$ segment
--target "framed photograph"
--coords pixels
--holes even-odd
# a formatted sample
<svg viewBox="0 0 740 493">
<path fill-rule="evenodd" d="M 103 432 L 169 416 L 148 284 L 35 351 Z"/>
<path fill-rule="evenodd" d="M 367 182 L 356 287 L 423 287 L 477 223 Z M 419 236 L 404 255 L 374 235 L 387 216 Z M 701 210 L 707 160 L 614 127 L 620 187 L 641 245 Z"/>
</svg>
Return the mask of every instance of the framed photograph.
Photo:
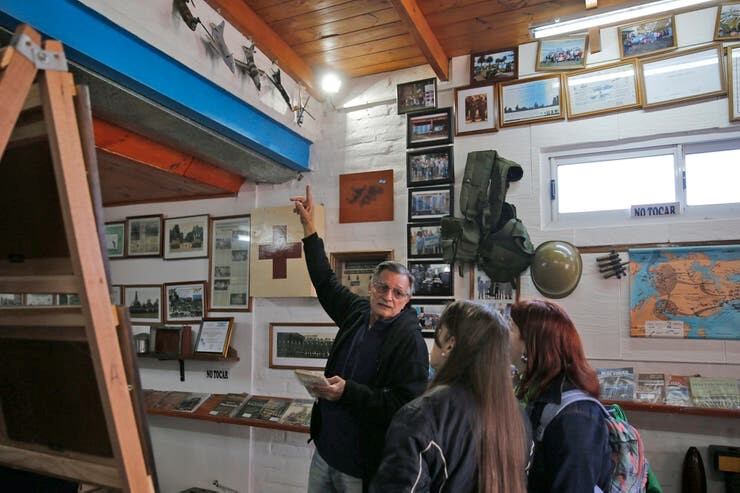
<svg viewBox="0 0 740 493">
<path fill-rule="evenodd" d="M 14 307 L 19 306 L 23 306 L 24 302 L 23 298 L 23 294 L 17 293 L 0 293 L 0 308 Z"/>
<path fill-rule="evenodd" d="M 542 39 L 538 41 L 536 64 L 536 71 L 551 71 L 572 70 L 585 68 L 588 46 L 588 34 Z"/>
<path fill-rule="evenodd" d="M 157 323 L 162 322 L 162 285 L 129 285 L 123 287 L 123 291 L 124 295 L 123 302 L 128 309 L 132 324 Z"/>
<path fill-rule="evenodd" d="M 186 282 L 168 283 L 164 284 L 166 300 L 166 317 L 165 319 L 167 323 L 178 322 L 195 322 L 199 321 L 204 317 L 206 304 L 205 301 L 206 291 L 205 287 L 206 283 L 202 281 Z"/>
<path fill-rule="evenodd" d="M 410 148 L 449 144 L 452 142 L 452 109 L 449 107 L 424 111 L 411 115 L 407 115 L 407 147 Z"/>
<path fill-rule="evenodd" d="M 439 323 L 440 316 L 448 304 L 454 301 L 454 299 L 411 299 L 411 307 L 415 309 L 417 313 L 423 337 L 426 338 L 433 338 L 437 327 Z"/>
<path fill-rule="evenodd" d="M 454 92 L 455 104 L 456 126 L 456 135 L 469 135 L 496 131 L 496 124 L 494 94 L 494 84 L 482 86 L 471 86 L 459 88 L 455 88 Z"/>
<path fill-rule="evenodd" d="M 269 367 L 284 369 L 324 369 L 332 346 L 338 330 L 336 325 L 332 323 L 270 323 L 269 328 Z"/>
<path fill-rule="evenodd" d="M 454 155 L 452 146 L 448 146 L 407 152 L 407 187 L 411 187 L 454 183 Z"/>
<path fill-rule="evenodd" d="M 162 255 L 162 215 L 152 215 L 150 216 L 140 216 L 127 218 L 126 223 L 126 239 L 125 244 L 126 256 L 131 257 L 158 257 Z"/>
<path fill-rule="evenodd" d="M 111 304 L 116 305 L 123 305 L 123 294 L 121 285 L 111 285 L 110 290 Z"/>
<path fill-rule="evenodd" d="M 717 14 L 715 28 L 714 39 L 719 41 L 734 40 L 740 39 L 740 2 L 732 2 L 719 5 L 717 9 Z"/>
<path fill-rule="evenodd" d="M 335 274 L 342 285 L 348 288 L 352 292 L 361 296 L 369 297 L 369 284 L 373 273 L 378 264 L 387 260 L 393 260 L 393 250 L 385 250 L 382 251 L 331 252 L 330 256 L 330 261 Z"/>
<path fill-rule="evenodd" d="M 572 119 L 632 109 L 641 108 L 641 102 L 638 87 L 637 67 L 634 59 L 589 69 L 564 74 L 565 80 L 567 111 L 568 118 Z"/>
<path fill-rule="evenodd" d="M 205 215 L 169 218 L 165 219 L 164 230 L 165 228 L 164 253 L 165 260 L 183 259 L 190 258 L 206 258 L 208 254 L 209 222 L 209 215 Z"/>
<path fill-rule="evenodd" d="M 441 187 L 425 187 L 410 189 L 408 191 L 408 222 L 437 220 L 445 216 L 453 215 L 454 189 L 454 185 L 450 185 Z"/>
<path fill-rule="evenodd" d="M 51 293 L 26 293 L 24 303 L 27 306 L 54 306 L 56 303 L 56 295 Z"/>
<path fill-rule="evenodd" d="M 232 316 L 227 318 L 204 318 L 197 336 L 194 353 L 197 354 L 216 354 L 225 357 L 227 356 L 232 335 L 234 318 Z"/>
<path fill-rule="evenodd" d="M 719 96 L 726 94 L 722 52 L 719 44 L 639 60 L 641 90 L 644 97 L 644 107 L 646 108 Z"/>
<path fill-rule="evenodd" d="M 77 306 L 81 305 L 81 300 L 79 294 L 75 293 L 60 293 L 56 295 L 57 297 L 57 304 L 61 306 Z M 117 304 L 121 304 L 120 302 Z"/>
<path fill-rule="evenodd" d="M 562 108 L 563 90 L 560 73 L 527 79 L 501 83 L 497 85 L 499 93 L 498 98 L 500 127 L 563 119 L 564 113 Z"/>
<path fill-rule="evenodd" d="M 519 300 L 519 293 L 516 287 L 513 283 L 493 282 L 484 271 L 476 266 L 472 268 L 473 274 L 470 279 L 470 298 L 474 301 L 481 302 L 492 305 L 504 314 L 508 314 L 510 306 Z"/>
<path fill-rule="evenodd" d="M 421 258 L 442 257 L 441 236 L 441 227 L 440 223 L 423 223 L 419 224 L 407 224 L 407 258 Z"/>
<path fill-rule="evenodd" d="M 250 273 L 250 263 L 248 257 L 251 245 L 251 216 L 247 215 L 211 218 L 211 225 L 209 268 L 209 311 L 251 311 L 251 298 L 249 289 Z M 248 256 L 245 260 L 240 253 L 235 256 L 233 252 L 243 252 Z"/>
<path fill-rule="evenodd" d="M 414 278 L 414 296 L 427 296 L 450 297 L 454 296 L 453 272 L 449 264 L 442 263 L 441 261 L 408 261 L 408 268 Z"/>
<path fill-rule="evenodd" d="M 397 106 L 399 115 L 437 107 L 437 93 L 436 78 L 431 78 L 400 84 L 397 85 Z"/>
<path fill-rule="evenodd" d="M 393 169 L 377 171 L 345 174 L 339 175 L 339 223 L 348 223 L 390 221 L 394 220 L 394 178 Z"/>
<path fill-rule="evenodd" d="M 120 221 L 118 222 L 107 222 L 104 226 L 105 229 L 104 234 L 108 258 L 112 259 L 125 257 L 125 253 L 126 221 Z"/>
<path fill-rule="evenodd" d="M 639 21 L 635 23 L 618 27 L 618 35 L 621 58 L 638 57 L 646 55 L 651 55 L 676 48 L 677 42 L 674 15 Z"/>
<path fill-rule="evenodd" d="M 501 50 L 472 54 L 470 60 L 470 85 L 483 85 L 517 78 L 517 59 L 518 47 Z"/>
<path fill-rule="evenodd" d="M 727 47 L 727 57 L 729 80 L 729 95 L 728 100 L 730 107 L 730 121 L 740 121 L 740 45 Z"/>
</svg>

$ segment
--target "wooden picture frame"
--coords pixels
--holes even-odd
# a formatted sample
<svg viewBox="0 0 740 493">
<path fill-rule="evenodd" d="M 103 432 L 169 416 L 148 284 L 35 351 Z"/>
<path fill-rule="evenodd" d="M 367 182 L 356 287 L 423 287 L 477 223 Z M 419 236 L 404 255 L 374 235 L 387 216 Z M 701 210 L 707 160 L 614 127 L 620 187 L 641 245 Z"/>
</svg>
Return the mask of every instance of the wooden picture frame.
<svg viewBox="0 0 740 493">
<path fill-rule="evenodd" d="M 554 74 L 501 83 L 497 85 L 498 90 L 499 122 L 500 127 L 512 126 L 564 119 L 563 102 L 564 92 L 561 74 Z"/>
<path fill-rule="evenodd" d="M 251 311 L 252 298 L 250 291 L 250 265 L 249 254 L 251 247 L 251 215 L 237 215 L 235 216 L 214 217 L 210 219 L 209 280 L 208 310 L 225 312 L 240 311 Z"/>
<path fill-rule="evenodd" d="M 339 177 L 339 223 L 348 223 L 394 221 L 394 173 L 392 168 L 387 170 L 342 174 Z"/>
<path fill-rule="evenodd" d="M 163 312 L 162 285 L 123 285 L 123 304 L 129 309 L 129 315 L 132 324 L 159 323 L 163 322 Z"/>
<path fill-rule="evenodd" d="M 740 45 L 727 47 L 727 67 L 729 92 L 728 96 L 729 112 L 730 121 L 740 121 Z"/>
<path fill-rule="evenodd" d="M 200 322 L 206 314 L 206 281 L 189 281 L 187 282 L 164 283 L 165 309 L 165 323 L 177 323 Z"/>
<path fill-rule="evenodd" d="M 456 136 L 486 133 L 497 131 L 496 120 L 495 88 L 493 84 L 485 85 L 468 86 L 454 89 L 454 110 L 456 119 L 455 132 Z"/>
<path fill-rule="evenodd" d="M 234 321 L 234 317 L 207 317 L 202 320 L 200 328 L 198 332 L 194 349 L 194 354 L 202 354 L 219 355 L 223 357 L 227 356 L 233 332 Z"/>
<path fill-rule="evenodd" d="M 330 253 L 330 262 L 337 278 L 343 286 L 347 287 L 352 292 L 361 296 L 369 297 L 369 284 L 376 266 L 380 263 L 394 258 L 393 250 L 381 250 L 377 251 L 362 251 L 334 252 Z"/>
<path fill-rule="evenodd" d="M 408 269 L 414 278 L 414 297 L 424 297 L 428 296 L 437 297 L 454 297 L 454 272 L 450 265 L 445 263 L 440 259 L 436 260 L 408 261 Z"/>
<path fill-rule="evenodd" d="M 295 323 L 269 323 L 269 367 L 280 369 L 308 369 L 323 370 L 325 366 L 338 330 L 337 324 L 331 323 L 299 322 Z"/>
<path fill-rule="evenodd" d="M 397 115 L 405 114 L 435 108 L 437 107 L 437 78 L 430 78 L 410 82 L 402 83 L 397 85 Z"/>
<path fill-rule="evenodd" d="M 714 33 L 714 40 L 719 41 L 723 41 L 736 40 L 740 39 L 740 2 L 729 2 L 718 5 Z"/>
<path fill-rule="evenodd" d="M 642 104 L 640 96 L 637 65 L 635 59 L 631 59 L 565 74 L 566 106 L 568 119 L 575 119 L 640 108 Z"/>
<path fill-rule="evenodd" d="M 520 292 L 517 288 L 520 283 L 517 277 L 517 283 L 493 282 L 483 270 L 474 265 L 471 270 L 470 283 L 470 299 L 474 301 L 489 304 L 505 313 L 509 306 L 520 300 Z"/>
<path fill-rule="evenodd" d="M 453 128 L 452 107 L 446 107 L 444 108 L 432 109 L 407 115 L 407 148 L 426 147 L 448 144 L 452 143 L 453 135 Z"/>
<path fill-rule="evenodd" d="M 126 254 L 125 244 L 126 234 L 126 221 L 105 222 L 104 226 L 104 234 L 108 259 L 113 259 L 124 258 Z"/>
<path fill-rule="evenodd" d="M 586 62 L 588 51 L 588 43 L 589 39 L 587 34 L 547 38 L 538 40 L 535 69 L 539 72 L 542 71 L 561 71 L 582 69 L 586 67 Z"/>
<path fill-rule="evenodd" d="M 438 325 L 441 313 L 443 312 L 447 305 L 455 301 L 453 298 L 437 299 L 419 299 L 413 298 L 409 305 L 416 310 L 422 334 L 425 339 L 433 339 Z"/>
<path fill-rule="evenodd" d="M 622 25 L 617 28 L 618 40 L 621 59 L 634 57 L 651 56 L 663 52 L 675 49 L 677 45 L 677 36 L 674 15 L 668 15 L 639 21 L 629 24 Z"/>
<path fill-rule="evenodd" d="M 126 251 L 126 257 L 162 257 L 162 223 L 163 217 L 160 213 L 159 215 L 136 216 L 126 218 L 126 237 L 125 241 Z"/>
<path fill-rule="evenodd" d="M 445 146 L 443 147 L 430 148 L 407 152 L 406 167 L 407 187 L 426 186 L 454 183 L 454 154 L 452 146 Z"/>
<path fill-rule="evenodd" d="M 454 214 L 454 185 L 450 184 L 446 186 L 436 187 L 421 187 L 408 190 L 408 222 L 414 222 L 435 221 L 440 219 L 445 216 L 449 216 Z"/>
<path fill-rule="evenodd" d="M 164 260 L 170 260 L 201 258 L 208 258 L 209 234 L 209 214 L 203 215 L 198 215 L 166 218 L 164 222 Z"/>
<path fill-rule="evenodd" d="M 424 258 L 441 258 L 442 254 L 441 237 L 441 222 L 435 222 L 433 223 L 421 223 L 407 224 L 407 258 L 411 259 Z"/>
<path fill-rule="evenodd" d="M 518 47 L 504 49 L 477 53 L 470 55 L 470 85 L 480 85 L 491 84 L 502 81 L 516 79 L 518 75 L 517 63 L 518 61 Z"/>
<path fill-rule="evenodd" d="M 724 66 L 721 47 L 718 43 L 707 46 L 639 60 L 640 88 L 644 99 L 643 108 L 649 108 L 710 98 L 726 95 L 726 80 L 724 74 Z"/>
</svg>

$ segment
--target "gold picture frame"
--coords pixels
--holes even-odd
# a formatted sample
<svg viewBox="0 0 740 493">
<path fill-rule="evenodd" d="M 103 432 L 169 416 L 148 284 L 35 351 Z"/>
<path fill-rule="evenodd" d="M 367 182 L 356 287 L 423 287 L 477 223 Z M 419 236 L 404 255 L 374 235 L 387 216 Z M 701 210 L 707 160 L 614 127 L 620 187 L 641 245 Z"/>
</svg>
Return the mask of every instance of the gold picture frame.
<svg viewBox="0 0 740 493">
<path fill-rule="evenodd" d="M 675 18 L 672 14 L 666 16 L 656 17 L 622 25 L 617 28 L 618 41 L 620 52 L 620 60 L 634 57 L 651 56 L 677 48 L 677 33 L 675 23 Z"/>
<path fill-rule="evenodd" d="M 535 70 L 539 72 L 544 71 L 555 71 L 578 70 L 586 67 L 586 62 L 589 44 L 589 38 L 587 34 L 564 36 L 542 39 L 538 40 L 536 59 Z"/>
<path fill-rule="evenodd" d="M 498 105 L 499 127 L 505 127 L 565 119 L 563 103 L 564 93 L 562 75 L 557 73 L 530 78 L 504 82 L 497 84 L 498 95 L 497 99 Z M 534 92 L 547 94 L 543 100 L 533 100 Z M 537 91 L 529 91 L 530 87 L 537 89 Z"/>
<path fill-rule="evenodd" d="M 194 354 L 199 354 L 218 355 L 222 357 L 227 357 L 234 328 L 234 317 L 204 317 L 199 328 L 194 349 Z"/>
<path fill-rule="evenodd" d="M 638 68 L 634 58 L 592 68 L 564 74 L 567 118 L 572 119 L 582 118 L 622 111 L 642 108 L 642 103 L 638 78 Z"/>
<path fill-rule="evenodd" d="M 730 121 L 740 121 L 740 45 L 727 47 L 726 51 L 727 59 L 727 68 L 729 92 L 728 94 L 729 114 Z"/>
<path fill-rule="evenodd" d="M 740 2 L 728 2 L 717 5 L 717 12 L 714 33 L 714 40 L 719 41 L 740 40 Z"/>
</svg>

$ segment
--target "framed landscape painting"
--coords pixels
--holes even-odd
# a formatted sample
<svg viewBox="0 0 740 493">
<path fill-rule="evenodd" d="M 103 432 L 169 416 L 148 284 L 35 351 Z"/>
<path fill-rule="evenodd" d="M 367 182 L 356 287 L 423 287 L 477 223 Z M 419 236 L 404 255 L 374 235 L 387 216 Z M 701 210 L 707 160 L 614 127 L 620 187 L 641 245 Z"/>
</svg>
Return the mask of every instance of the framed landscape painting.
<svg viewBox="0 0 740 493">
<path fill-rule="evenodd" d="M 636 57 L 655 54 L 661 52 L 674 49 L 677 45 L 674 15 L 640 21 L 635 23 L 618 27 L 618 32 L 620 52 L 621 58 Z"/>
<path fill-rule="evenodd" d="M 538 43 L 536 66 L 536 71 L 555 71 L 580 69 L 585 68 L 588 45 L 588 35 L 573 36 L 541 39 Z"/>
<path fill-rule="evenodd" d="M 407 152 L 407 186 L 410 187 L 454 183 L 454 154 L 451 146 L 447 146 Z"/>
<path fill-rule="evenodd" d="M 399 115 L 437 107 L 437 93 L 436 78 L 430 78 L 401 84 L 397 84 L 397 106 Z"/>
<path fill-rule="evenodd" d="M 407 147 L 411 148 L 416 147 L 424 147 L 437 145 L 448 144 L 452 142 L 452 109 L 448 107 L 446 108 L 436 109 L 425 111 L 411 115 L 407 115 Z"/>
<path fill-rule="evenodd" d="M 456 135 L 469 135 L 496 131 L 495 100 L 494 93 L 494 84 L 482 86 L 471 86 L 460 88 L 455 88 L 454 94 L 456 122 Z"/>
<path fill-rule="evenodd" d="M 499 96 L 498 100 L 500 124 L 502 127 L 563 119 L 565 114 L 562 109 L 563 91 L 560 74 L 554 74 L 529 79 L 498 83 Z"/>
<path fill-rule="evenodd" d="M 208 215 L 166 218 L 164 228 L 165 232 L 164 249 L 164 259 L 169 260 L 191 258 L 204 258 L 208 256 L 209 220 Z"/>
<path fill-rule="evenodd" d="M 307 323 L 296 322 L 294 323 L 269 323 L 269 367 L 284 369 L 310 369 L 323 370 L 325 366 L 339 327 L 332 323 Z"/>
<path fill-rule="evenodd" d="M 517 77 L 517 55 L 518 47 L 515 48 L 472 54 L 470 60 L 470 85 L 481 85 L 514 79 Z"/>
</svg>

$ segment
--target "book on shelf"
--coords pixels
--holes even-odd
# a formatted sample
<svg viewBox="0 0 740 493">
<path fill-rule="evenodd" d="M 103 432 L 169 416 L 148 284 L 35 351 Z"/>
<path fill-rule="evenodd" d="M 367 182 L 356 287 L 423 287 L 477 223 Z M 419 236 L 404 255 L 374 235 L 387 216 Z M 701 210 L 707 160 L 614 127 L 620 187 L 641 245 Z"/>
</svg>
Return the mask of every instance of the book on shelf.
<svg viewBox="0 0 740 493">
<path fill-rule="evenodd" d="M 244 393 L 238 394 L 231 393 L 219 396 L 219 401 L 213 409 L 209 411 L 209 415 L 214 416 L 219 416 L 230 417 L 234 416 L 239 409 L 244 403 L 248 397 L 248 394 Z"/>
<path fill-rule="evenodd" d="M 177 411 L 184 412 L 188 412 L 192 413 L 211 395 L 208 393 L 189 393 L 180 403 L 175 409 Z"/>
<path fill-rule="evenodd" d="M 639 373 L 637 379 L 637 383 L 635 395 L 637 401 L 648 403 L 664 403 L 665 381 L 665 375 L 661 373 Z"/>
<path fill-rule="evenodd" d="M 262 408 L 256 419 L 273 422 L 278 422 L 290 405 L 292 399 L 276 398 L 270 398 L 266 404 Z"/>
<path fill-rule="evenodd" d="M 256 419 L 264 406 L 270 399 L 266 397 L 259 397 L 253 396 L 248 399 L 243 406 L 237 413 L 237 417 L 248 419 Z"/>
<path fill-rule="evenodd" d="M 609 400 L 633 400 L 635 393 L 635 386 L 634 369 L 630 367 L 628 368 L 597 368 L 597 375 L 600 386 L 601 398 Z"/>
<path fill-rule="evenodd" d="M 313 405 L 313 401 L 309 400 L 294 400 L 287 409 L 281 418 L 280 423 L 284 424 L 310 427 L 311 412 Z"/>
<path fill-rule="evenodd" d="M 158 403 L 162 399 L 167 395 L 168 391 L 164 391 L 148 389 L 144 389 L 144 404 L 147 409 L 155 408 Z"/>
<path fill-rule="evenodd" d="M 189 394 L 188 392 L 176 391 L 170 391 L 161 399 L 160 399 L 154 407 L 154 409 L 161 410 L 175 410 Z"/>
<path fill-rule="evenodd" d="M 666 379 L 665 403 L 669 405 L 684 406 L 691 406 L 692 404 L 689 387 L 689 376 L 671 375 Z"/>
<path fill-rule="evenodd" d="M 701 407 L 731 409 L 740 409 L 740 395 L 738 392 L 738 380 L 730 378 L 689 377 L 689 385 L 693 400 L 694 406 Z"/>
</svg>

